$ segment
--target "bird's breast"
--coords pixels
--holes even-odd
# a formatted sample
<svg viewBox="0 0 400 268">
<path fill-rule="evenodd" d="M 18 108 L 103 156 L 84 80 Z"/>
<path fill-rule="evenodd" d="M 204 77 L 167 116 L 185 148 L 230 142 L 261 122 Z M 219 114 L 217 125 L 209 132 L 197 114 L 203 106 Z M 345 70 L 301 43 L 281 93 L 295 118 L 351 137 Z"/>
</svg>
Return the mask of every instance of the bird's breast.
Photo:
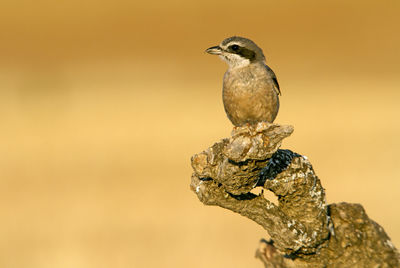
<svg viewBox="0 0 400 268">
<path fill-rule="evenodd" d="M 256 72 L 240 70 L 236 72 L 232 71 L 228 71 L 224 76 L 223 93 L 223 97 L 224 107 L 228 117 L 234 125 L 239 126 L 248 123 L 253 124 L 262 121 L 266 121 L 271 122 L 275 119 L 279 105 L 278 102 L 278 97 L 273 89 L 273 85 L 269 81 L 268 77 L 262 73 L 260 74 Z"/>
</svg>

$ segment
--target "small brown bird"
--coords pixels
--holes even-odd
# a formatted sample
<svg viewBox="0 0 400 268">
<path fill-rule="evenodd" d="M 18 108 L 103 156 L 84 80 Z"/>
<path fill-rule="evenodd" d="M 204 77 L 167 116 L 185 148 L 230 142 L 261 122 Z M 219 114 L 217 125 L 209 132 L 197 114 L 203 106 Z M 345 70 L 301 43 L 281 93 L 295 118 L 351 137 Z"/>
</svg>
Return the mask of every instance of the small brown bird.
<svg viewBox="0 0 400 268">
<path fill-rule="evenodd" d="M 255 124 L 262 121 L 272 123 L 276 117 L 279 109 L 279 102 L 280 88 L 276 77 L 274 73 L 265 63 L 265 58 L 261 49 L 252 41 L 244 37 L 233 36 L 222 41 L 220 45 L 208 48 L 206 52 L 210 54 L 218 55 L 228 63 L 229 67 L 224 76 L 223 83 L 223 102 L 226 113 L 231 122 L 236 126 L 242 126 L 246 124 Z"/>
</svg>

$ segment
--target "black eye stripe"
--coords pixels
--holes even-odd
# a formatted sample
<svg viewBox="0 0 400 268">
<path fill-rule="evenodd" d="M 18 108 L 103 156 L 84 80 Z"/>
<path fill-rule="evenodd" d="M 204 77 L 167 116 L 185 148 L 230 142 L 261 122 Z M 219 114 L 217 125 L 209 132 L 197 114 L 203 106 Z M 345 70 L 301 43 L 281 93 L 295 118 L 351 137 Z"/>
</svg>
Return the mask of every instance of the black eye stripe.
<svg viewBox="0 0 400 268">
<path fill-rule="evenodd" d="M 255 60 L 256 56 L 256 53 L 253 51 L 244 47 L 242 47 L 238 45 L 235 44 L 228 47 L 228 49 L 229 52 L 239 55 L 244 58 L 248 59 L 251 61 Z"/>
<path fill-rule="evenodd" d="M 246 58 L 250 60 L 251 61 L 255 60 L 256 56 L 256 53 L 253 51 L 246 48 L 242 48 L 240 51 L 240 54 L 241 56 Z"/>
</svg>

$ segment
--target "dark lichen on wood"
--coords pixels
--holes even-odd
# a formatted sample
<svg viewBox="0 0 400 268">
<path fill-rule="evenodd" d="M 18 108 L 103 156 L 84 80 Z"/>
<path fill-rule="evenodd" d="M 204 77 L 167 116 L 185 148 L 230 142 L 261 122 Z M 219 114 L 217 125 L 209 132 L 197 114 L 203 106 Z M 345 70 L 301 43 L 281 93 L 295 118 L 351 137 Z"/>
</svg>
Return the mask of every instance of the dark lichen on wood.
<svg viewBox="0 0 400 268">
<path fill-rule="evenodd" d="M 400 267 L 400 255 L 381 226 L 369 219 L 361 205 L 344 203 L 327 205 L 325 197 L 325 191 L 311 164 L 306 157 L 288 150 L 279 150 L 283 139 L 291 135 L 294 127 L 267 123 L 260 123 L 254 126 L 235 127 L 230 138 L 223 139 L 202 152 L 193 156 L 191 161 L 194 172 L 192 176 L 191 187 L 201 202 L 207 205 L 219 206 L 240 214 L 258 223 L 270 234 L 271 242 L 262 241 L 256 255 L 264 263 L 265 267 Z M 256 187 L 261 187 L 265 190 L 272 191 L 278 198 L 277 206 L 262 195 L 256 195 L 249 192 Z"/>
</svg>

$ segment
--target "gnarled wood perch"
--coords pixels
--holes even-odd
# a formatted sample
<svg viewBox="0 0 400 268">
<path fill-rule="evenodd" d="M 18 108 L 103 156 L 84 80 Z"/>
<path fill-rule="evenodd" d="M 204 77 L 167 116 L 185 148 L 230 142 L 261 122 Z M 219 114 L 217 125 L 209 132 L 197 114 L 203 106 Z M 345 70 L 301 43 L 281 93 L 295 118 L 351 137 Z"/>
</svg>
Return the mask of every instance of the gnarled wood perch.
<svg viewBox="0 0 400 268">
<path fill-rule="evenodd" d="M 247 126 L 234 129 L 229 139 L 224 139 L 202 152 L 191 157 L 194 171 L 191 182 L 191 188 L 205 205 L 216 205 L 236 212 L 254 221 L 263 227 L 271 237 L 271 241 L 262 240 L 256 254 L 266 267 L 400 267 L 400 255 L 381 226 L 369 219 L 361 205 L 344 203 L 327 205 L 325 197 L 325 192 L 309 161 L 306 157 L 287 150 L 280 150 L 281 142 L 293 132 L 293 127 L 266 123 L 260 123 L 255 126 Z M 278 198 L 278 206 L 266 199 L 263 194 L 257 195 L 250 192 L 257 186 L 274 193 Z"/>
</svg>

